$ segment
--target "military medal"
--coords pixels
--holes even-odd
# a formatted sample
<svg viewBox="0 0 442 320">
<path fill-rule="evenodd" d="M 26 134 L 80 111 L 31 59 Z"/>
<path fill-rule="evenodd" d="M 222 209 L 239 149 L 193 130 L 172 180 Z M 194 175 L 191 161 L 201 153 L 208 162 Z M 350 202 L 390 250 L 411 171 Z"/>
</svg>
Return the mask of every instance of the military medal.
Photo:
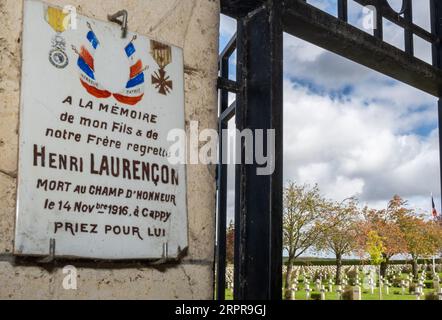
<svg viewBox="0 0 442 320">
<path fill-rule="evenodd" d="M 47 9 L 45 18 L 48 23 L 57 34 L 52 38 L 52 48 L 49 52 L 49 60 L 52 65 L 58 69 L 62 69 L 66 67 L 69 63 L 69 59 L 65 51 L 66 49 L 66 43 L 65 39 L 61 35 L 66 29 L 65 21 L 69 13 L 63 13 L 62 9 L 52 7 L 48 7 Z"/>
<path fill-rule="evenodd" d="M 165 69 L 172 61 L 172 51 L 170 46 L 161 43 L 153 40 L 150 41 L 151 49 L 151 54 L 154 59 L 159 66 L 159 70 L 155 72 L 152 76 L 152 83 L 156 90 L 157 89 L 160 94 L 165 95 L 169 94 L 173 89 L 173 83 L 169 76 L 166 73 Z"/>
</svg>

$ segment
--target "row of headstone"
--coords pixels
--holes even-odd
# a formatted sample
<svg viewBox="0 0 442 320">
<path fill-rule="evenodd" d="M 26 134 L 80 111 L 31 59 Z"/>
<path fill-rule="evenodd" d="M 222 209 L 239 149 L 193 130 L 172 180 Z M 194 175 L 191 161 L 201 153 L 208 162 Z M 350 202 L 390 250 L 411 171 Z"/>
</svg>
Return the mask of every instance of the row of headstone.
<svg viewBox="0 0 442 320">
<path fill-rule="evenodd" d="M 293 275 L 296 277 L 294 281 L 299 282 L 299 278 L 303 279 L 304 283 L 313 284 L 315 291 L 320 292 L 324 284 L 327 288 L 327 291 L 332 292 L 333 290 L 333 283 L 335 279 L 335 275 L 336 267 L 332 266 L 302 266 L 294 268 Z M 409 270 L 409 265 L 390 265 L 387 270 L 384 278 L 379 279 L 380 289 L 389 294 L 394 282 L 396 284 L 402 289 L 402 294 L 405 294 L 407 289 L 413 281 L 413 274 L 407 274 L 404 281 L 403 274 L 407 267 Z M 368 278 L 368 285 L 373 294 L 376 287 L 376 284 L 373 278 L 373 266 L 363 265 L 365 266 L 352 266 L 343 268 L 340 285 L 345 286 L 352 285 L 357 287 L 363 285 L 359 274 L 361 273 L 365 274 L 364 281 L 365 286 Z M 440 279 L 438 274 L 433 274 L 433 283 L 436 290 L 440 289 Z M 356 276 L 350 280 L 347 273 L 351 271 L 356 271 Z M 425 272 L 420 275 L 419 281 L 424 282 L 426 278 L 427 272 Z M 425 271 L 428 266 L 424 265 L 419 268 Z M 420 290 L 419 284 L 417 289 Z M 422 293 L 423 291 L 423 284 L 422 286 Z"/>
<path fill-rule="evenodd" d="M 326 293 L 329 292 L 333 292 L 333 288 L 332 284 L 329 284 L 329 288 L 327 290 L 325 286 L 326 285 L 321 285 L 318 291 L 319 293 L 320 291 L 320 299 L 322 300 L 326 300 Z M 362 300 L 362 291 L 360 286 L 357 286 L 353 288 L 353 300 Z M 298 291 L 298 287 L 297 283 L 293 283 L 290 289 L 291 292 L 290 297 L 291 295 L 291 300 L 296 300 L 296 292 Z M 337 285 L 336 288 L 337 300 L 341 300 L 344 292 L 343 287 L 342 285 Z M 309 283 L 305 283 L 304 289 L 306 294 L 306 300 L 309 300 L 311 296 L 312 290 Z"/>
<path fill-rule="evenodd" d="M 362 300 L 362 291 L 360 286 L 354 286 L 352 293 L 352 300 Z M 424 295 L 423 290 L 423 285 L 419 284 L 416 289 L 415 294 L 417 300 L 421 300 Z M 342 300 L 343 295 L 344 291 L 342 285 L 337 285 L 336 288 L 337 299 Z M 321 296 L 321 300 L 326 300 L 326 294 L 327 290 L 323 284 L 319 290 Z M 290 290 L 291 290 L 291 300 L 296 300 L 296 293 L 298 289 L 296 285 L 293 285 Z M 306 299 L 309 300 L 311 296 L 311 292 L 310 285 L 306 283 L 305 289 L 306 295 Z M 438 299 L 442 301 L 442 287 L 438 292 Z M 386 289 L 386 294 L 388 294 L 388 289 Z M 332 289 L 327 291 L 332 292 Z M 373 295 L 373 290 L 372 293 Z"/>
<path fill-rule="evenodd" d="M 292 272 L 299 275 L 304 274 L 309 275 L 313 277 L 318 274 L 324 279 L 328 278 L 330 275 L 334 275 L 336 272 L 336 266 L 294 266 Z M 401 274 L 407 272 L 410 268 L 409 264 L 394 265 L 390 264 L 387 268 L 386 275 L 388 277 Z M 369 273 L 370 265 L 364 265 L 362 266 L 354 265 L 352 266 L 346 266 L 342 267 L 342 273 L 345 274 L 351 271 L 356 271 L 358 270 L 365 273 Z M 418 272 L 429 270 L 433 266 L 426 264 L 418 265 Z M 283 265 L 283 272 L 287 272 L 287 267 Z M 436 267 L 438 269 L 442 267 L 439 263 Z"/>
<path fill-rule="evenodd" d="M 328 281 L 328 288 L 322 284 L 322 280 L 318 278 L 315 282 L 315 287 L 316 291 L 321 293 L 321 299 L 325 301 L 325 292 L 333 292 L 333 281 L 330 277 Z M 384 291 L 386 295 L 389 295 L 392 284 L 390 281 L 380 276 L 379 283 L 380 290 Z M 355 283 L 353 298 L 355 300 L 362 300 L 362 292 L 359 277 L 357 277 Z M 412 282 L 412 277 L 406 275 L 405 280 L 400 280 L 400 286 L 402 290 L 402 295 L 405 295 L 407 290 Z M 424 280 L 420 279 L 415 290 L 416 299 L 420 300 L 424 295 Z M 347 285 L 345 276 L 341 285 L 336 285 L 337 298 L 342 299 L 343 290 Z M 295 278 L 291 289 L 292 293 L 291 296 L 294 301 L 296 294 L 298 290 L 299 279 Z M 372 275 L 369 276 L 368 283 L 371 294 L 374 294 L 376 284 Z M 312 290 L 310 287 L 310 282 L 306 281 L 304 286 L 306 293 L 306 298 L 310 299 Z M 438 296 L 442 300 L 442 288 L 437 288 Z M 438 276 L 434 279 L 439 283 Z"/>
</svg>

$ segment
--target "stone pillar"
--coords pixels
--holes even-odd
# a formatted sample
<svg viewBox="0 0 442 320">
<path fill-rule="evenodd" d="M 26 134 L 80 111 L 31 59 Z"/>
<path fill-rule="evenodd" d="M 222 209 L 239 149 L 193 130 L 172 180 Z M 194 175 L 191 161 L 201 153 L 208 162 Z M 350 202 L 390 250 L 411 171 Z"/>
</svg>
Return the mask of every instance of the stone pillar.
<svg viewBox="0 0 442 320">
<path fill-rule="evenodd" d="M 18 142 L 21 57 L 21 37 L 23 6 L 23 0 L 0 0 L 0 7 L 0 111 L 0 299 L 86 299 L 90 298 L 107 299 L 127 298 L 132 299 L 211 299 L 213 295 L 213 280 L 212 267 L 214 254 L 215 198 L 215 166 L 197 165 L 187 165 L 187 178 L 189 241 L 188 253 L 180 264 L 159 268 L 142 264 L 124 266 L 109 264 L 105 266 L 91 262 L 80 264 L 72 263 L 78 270 L 77 290 L 63 290 L 63 265 L 57 265 L 49 270 L 38 266 L 20 264 L 12 254 L 14 234 Z M 60 6 L 75 5 L 79 14 L 106 21 L 108 15 L 125 8 L 129 15 L 129 30 L 184 49 L 186 128 L 190 121 L 199 121 L 200 129 L 217 128 L 217 92 L 216 88 L 219 26 L 219 0 L 114 0 L 110 1 L 88 0 L 46 0 L 46 2 Z"/>
</svg>

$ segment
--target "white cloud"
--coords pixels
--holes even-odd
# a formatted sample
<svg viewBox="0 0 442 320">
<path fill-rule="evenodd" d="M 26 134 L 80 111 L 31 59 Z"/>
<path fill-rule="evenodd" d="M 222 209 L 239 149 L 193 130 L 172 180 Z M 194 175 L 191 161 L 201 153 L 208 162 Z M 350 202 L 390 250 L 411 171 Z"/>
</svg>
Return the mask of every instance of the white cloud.
<svg viewBox="0 0 442 320">
<path fill-rule="evenodd" d="M 356 97 L 345 101 L 333 100 L 327 96 L 314 95 L 305 88 L 295 85 L 286 79 L 284 86 L 284 120 L 285 132 L 284 171 L 285 179 L 295 180 L 301 183 L 318 183 L 326 195 L 337 200 L 357 194 L 362 201 L 381 201 L 385 202 L 395 194 L 413 198 L 427 196 L 432 192 L 439 196 L 438 140 L 436 129 L 427 137 L 409 133 L 397 133 L 397 123 L 407 119 L 407 114 L 398 114 L 396 110 L 385 105 L 371 104 L 367 106 Z"/>
<path fill-rule="evenodd" d="M 225 37 L 230 39 L 234 34 L 236 31 L 236 20 L 225 15 L 221 15 L 220 28 L 220 32 L 221 36 Z"/>
<path fill-rule="evenodd" d="M 417 25 L 423 28 L 428 31 L 431 31 L 431 23 L 429 18 L 430 16 L 430 0 L 412 0 L 413 12 L 413 22 Z"/>
<path fill-rule="evenodd" d="M 378 208 L 384 208 L 387 202 L 395 193 L 408 199 L 411 207 L 430 212 L 430 192 L 435 193 L 435 201 L 440 202 L 439 154 L 436 99 L 429 95 L 306 42 L 284 34 L 284 178 L 302 183 L 318 184 L 325 195 L 338 201 L 357 194 L 362 203 Z M 428 30 L 428 0 L 414 0 L 414 21 Z M 221 34 L 227 39 L 235 32 L 236 24 L 234 20 L 223 16 L 221 20 Z M 233 183 L 234 174 L 233 167 L 229 167 L 229 216 L 233 217 L 234 200 Z M 422 42 L 415 42 L 416 55 L 429 60 L 428 48 Z M 330 12 L 330 0 L 313 0 L 309 2 Z M 396 42 L 403 36 L 394 33 L 394 28 L 387 24 L 385 29 Z M 359 15 L 354 10 L 352 19 L 357 20 Z M 425 128 L 423 133 L 418 132 L 421 128 Z"/>
</svg>

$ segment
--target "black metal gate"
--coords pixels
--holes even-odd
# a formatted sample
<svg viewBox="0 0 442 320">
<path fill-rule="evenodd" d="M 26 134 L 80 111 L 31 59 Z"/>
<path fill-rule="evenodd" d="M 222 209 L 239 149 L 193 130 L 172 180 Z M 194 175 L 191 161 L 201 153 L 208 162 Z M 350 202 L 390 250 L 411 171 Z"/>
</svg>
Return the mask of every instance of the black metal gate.
<svg viewBox="0 0 442 320">
<path fill-rule="evenodd" d="M 235 191 L 235 232 L 234 299 L 282 299 L 282 261 L 283 119 L 282 97 L 283 93 L 282 45 L 283 31 L 424 91 L 438 98 L 442 97 L 442 0 L 430 0 L 431 16 L 431 33 L 413 23 L 412 0 L 403 0 L 402 9 L 397 13 L 391 8 L 387 0 L 353 0 L 361 5 L 375 7 L 376 25 L 372 36 L 348 23 L 348 0 L 337 0 L 338 18 L 328 14 L 302 0 L 221 0 L 221 13 L 237 19 L 237 33 L 228 44 L 219 57 L 220 75 L 218 85 L 220 92 L 219 115 L 219 130 L 226 129 L 228 122 L 234 115 L 237 129 L 274 129 L 276 134 L 275 155 L 275 172 L 269 176 L 257 176 L 256 171 L 258 164 L 236 164 Z M 225 297 L 226 235 L 227 165 L 222 162 L 220 150 L 220 163 L 218 167 L 218 193 L 216 271 L 216 298 L 222 301 Z M 383 18 L 393 22 L 404 30 L 404 52 L 383 41 Z M 433 66 L 414 57 L 413 39 L 414 35 L 432 44 Z M 229 59 L 236 48 L 237 54 L 237 81 L 228 80 L 229 70 Z M 439 99 L 439 128 L 442 128 L 442 99 Z M 228 106 L 228 92 L 236 94 L 236 101 Z M 442 130 L 439 129 L 441 157 L 442 160 Z M 221 151 L 223 141 L 219 141 Z M 240 148 L 244 152 L 244 143 Z"/>
</svg>

